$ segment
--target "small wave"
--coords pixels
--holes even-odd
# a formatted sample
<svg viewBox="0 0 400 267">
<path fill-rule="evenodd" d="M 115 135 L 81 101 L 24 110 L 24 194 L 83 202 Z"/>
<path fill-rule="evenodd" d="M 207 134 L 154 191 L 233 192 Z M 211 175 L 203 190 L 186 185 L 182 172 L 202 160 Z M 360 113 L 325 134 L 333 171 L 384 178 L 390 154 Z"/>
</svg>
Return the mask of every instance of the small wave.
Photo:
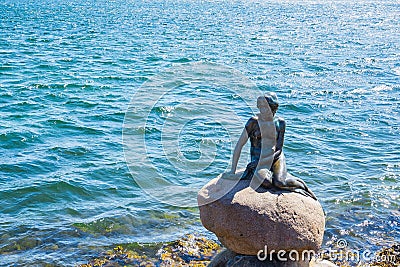
<svg viewBox="0 0 400 267">
<path fill-rule="evenodd" d="M 124 119 L 125 113 L 126 112 L 113 112 L 115 113 L 101 114 L 95 114 L 88 117 L 95 121 L 100 121 L 104 122 L 105 120 L 109 125 L 111 121 L 112 122 L 122 123 Z"/>
<path fill-rule="evenodd" d="M 37 142 L 41 142 L 41 139 L 40 139 L 38 134 L 30 131 L 26 131 L 28 132 L 8 132 L 0 134 L 1 147 L 8 149 L 13 149 L 20 148 L 28 146 L 32 143 Z"/>
<path fill-rule="evenodd" d="M 192 61 L 191 59 L 187 58 L 183 57 L 185 58 L 174 59 L 176 60 L 171 60 L 172 63 L 187 63 Z"/>
<path fill-rule="evenodd" d="M 50 100 L 50 101 L 59 102 L 65 101 L 66 97 L 67 96 L 61 93 L 49 92 L 46 94 L 46 98 Z"/>
<path fill-rule="evenodd" d="M 167 229 L 173 229 L 181 227 L 182 224 L 197 220 L 197 217 L 195 213 L 180 211 L 164 211 L 143 210 L 132 213 L 134 214 L 124 214 L 113 216 L 106 216 L 87 222 L 74 223 L 72 226 L 84 233 L 97 236 L 99 235 L 112 236 L 123 234 L 124 235 L 138 235 L 144 238 L 152 232 L 157 231 L 163 232 Z"/>
<path fill-rule="evenodd" d="M 46 213 L 56 214 L 55 213 L 63 214 L 63 210 L 70 207 L 63 205 L 67 202 L 72 203 L 76 201 L 79 202 L 95 197 L 92 192 L 86 189 L 84 185 L 75 182 L 61 181 L 52 181 L 48 182 L 42 181 L 40 182 L 32 183 L 28 185 L 24 184 L 18 187 L 9 188 L 1 191 L 2 197 L 1 204 L 4 208 L 3 213 L 12 215 L 16 212 L 21 213 L 28 213 L 32 212 L 36 214 L 36 218 L 42 214 L 44 217 Z M 47 212 L 42 209 L 46 206 Z M 27 218 L 28 221 L 31 218 Z"/>
<path fill-rule="evenodd" d="M 86 154 L 90 151 L 89 148 L 80 146 L 75 147 L 68 148 L 62 147 L 54 147 L 50 149 L 51 152 L 55 152 L 58 154 L 69 156 L 82 156 Z"/>
<path fill-rule="evenodd" d="M 10 71 L 14 69 L 14 67 L 9 65 L 3 64 L 5 65 L 1 65 L 0 67 L 0 71 Z"/>
<path fill-rule="evenodd" d="M 136 133 L 141 134 L 146 134 L 157 133 L 161 133 L 161 131 L 155 127 L 146 126 L 146 127 L 141 126 L 135 129 Z"/>
<path fill-rule="evenodd" d="M 157 107 L 153 109 L 155 112 L 159 114 L 170 113 L 176 109 L 176 107 L 172 106 L 160 106 L 162 107 Z"/>
<path fill-rule="evenodd" d="M 68 89 L 77 88 L 81 88 L 85 85 L 81 84 L 71 83 L 60 83 L 50 84 L 37 83 L 30 85 L 31 88 L 40 89 L 53 89 L 57 91 L 58 90 L 70 88 Z M 50 94 L 55 94 L 53 90 Z"/>
<path fill-rule="evenodd" d="M 51 126 L 60 129 L 66 129 L 73 130 L 79 132 L 81 132 L 87 134 L 94 134 L 94 135 L 98 134 L 102 134 L 105 132 L 104 131 L 100 129 L 90 128 L 92 127 L 87 127 L 80 125 L 75 124 L 77 123 L 65 121 L 60 119 L 49 119 L 45 121 Z"/>
<path fill-rule="evenodd" d="M 284 108 L 288 110 L 303 113 L 311 113 L 315 111 L 312 104 L 304 103 L 300 103 L 302 104 L 286 104 Z"/>
<path fill-rule="evenodd" d="M 102 76 L 96 77 L 96 80 L 107 81 L 128 81 L 132 79 L 132 77 L 123 75 L 109 75 L 107 76 Z"/>
<path fill-rule="evenodd" d="M 66 102 L 65 105 L 69 105 L 75 108 L 77 107 L 88 108 L 92 108 L 98 106 L 99 104 L 95 102 L 92 102 L 81 99 L 71 99 Z"/>
<path fill-rule="evenodd" d="M 44 70 L 53 70 L 57 67 L 56 66 L 48 64 L 41 64 L 37 66 L 36 67 L 36 68 Z"/>
<path fill-rule="evenodd" d="M 0 92 L 0 99 L 2 103 L 4 99 L 12 99 L 13 95 L 14 95 L 13 92 L 9 91 L 4 91 Z M 1 84 L 0 86 L 1 88 Z"/>
<path fill-rule="evenodd" d="M 22 101 L 15 103 L 8 104 L 2 107 L 3 111 L 10 111 L 14 114 L 18 112 L 24 112 L 24 115 L 27 116 L 26 114 L 30 114 L 28 113 L 33 111 L 31 110 L 35 110 L 46 107 L 44 104 L 31 100 L 25 100 L 23 101 Z"/>
<path fill-rule="evenodd" d="M 156 62 L 165 60 L 161 57 L 151 56 L 152 57 L 148 57 L 144 60 L 147 62 Z"/>
<path fill-rule="evenodd" d="M 6 183 L 3 186 L 4 191 L 8 186 L 12 186 L 11 188 L 17 187 L 21 184 L 23 185 L 26 183 L 25 178 L 29 179 L 33 179 L 36 177 L 42 177 L 55 171 L 59 168 L 55 163 L 53 158 L 46 155 L 46 156 L 37 155 L 33 156 L 28 153 L 25 154 L 21 153 L 16 156 L 14 156 L 4 159 L 5 163 L 0 164 L 0 171 L 7 175 L 9 179 L 13 179 L 17 178 L 13 184 Z"/>
<path fill-rule="evenodd" d="M 34 84 L 32 84 L 31 87 L 37 89 L 49 89 L 52 87 L 48 84 L 36 83 Z"/>
<path fill-rule="evenodd" d="M 64 62 L 70 62 L 74 61 L 74 59 L 70 57 L 64 57 L 60 59 L 59 60 L 59 61 Z"/>
</svg>

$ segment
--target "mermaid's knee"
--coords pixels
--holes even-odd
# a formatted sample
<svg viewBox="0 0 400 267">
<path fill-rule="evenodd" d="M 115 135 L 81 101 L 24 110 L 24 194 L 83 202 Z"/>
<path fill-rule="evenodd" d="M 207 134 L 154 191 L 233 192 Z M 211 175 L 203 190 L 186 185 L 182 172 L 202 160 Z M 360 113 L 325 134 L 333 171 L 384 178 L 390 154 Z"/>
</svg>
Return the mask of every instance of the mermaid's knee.
<svg viewBox="0 0 400 267">
<path fill-rule="evenodd" d="M 286 183 L 285 183 L 282 181 L 278 179 L 274 179 L 273 182 L 274 185 L 279 188 L 283 188 L 287 187 Z"/>
</svg>

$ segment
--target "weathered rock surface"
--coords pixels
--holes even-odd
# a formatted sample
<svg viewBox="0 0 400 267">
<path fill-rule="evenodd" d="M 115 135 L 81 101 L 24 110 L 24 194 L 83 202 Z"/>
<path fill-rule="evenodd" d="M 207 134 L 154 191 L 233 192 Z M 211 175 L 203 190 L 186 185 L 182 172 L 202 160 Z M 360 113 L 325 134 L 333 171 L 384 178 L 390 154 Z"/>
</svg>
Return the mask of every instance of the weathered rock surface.
<svg viewBox="0 0 400 267">
<path fill-rule="evenodd" d="M 270 189 L 259 188 L 255 190 L 249 187 L 250 181 L 246 180 L 238 181 L 223 179 L 219 177 L 212 180 L 199 191 L 198 198 L 201 220 L 205 228 L 215 233 L 222 244 L 229 249 L 237 253 L 247 255 L 256 255 L 267 246 L 267 252 L 283 250 L 288 252 L 294 250 L 301 252 L 305 250 L 318 250 L 322 242 L 325 224 L 325 217 L 320 203 L 313 199 L 294 192 L 284 191 L 277 191 Z"/>
<path fill-rule="evenodd" d="M 241 255 L 229 250 L 230 249 L 225 249 L 214 257 L 212 261 L 206 267 L 309 267 L 309 260 L 297 261 L 293 261 L 289 260 L 285 261 L 280 261 L 276 259 L 276 257 L 262 261 L 257 258 L 257 256 Z M 312 266 L 315 267 L 320 267 L 320 266 Z M 321 266 L 321 267 L 325 267 L 326 266 Z"/>
<path fill-rule="evenodd" d="M 230 249 L 225 249 L 215 256 L 211 262 L 206 267 L 337 267 L 335 264 L 329 261 L 312 258 L 310 261 L 308 260 L 293 261 L 289 260 L 285 261 L 280 261 L 275 258 L 261 261 L 255 256 L 241 255 L 229 250 Z"/>
</svg>

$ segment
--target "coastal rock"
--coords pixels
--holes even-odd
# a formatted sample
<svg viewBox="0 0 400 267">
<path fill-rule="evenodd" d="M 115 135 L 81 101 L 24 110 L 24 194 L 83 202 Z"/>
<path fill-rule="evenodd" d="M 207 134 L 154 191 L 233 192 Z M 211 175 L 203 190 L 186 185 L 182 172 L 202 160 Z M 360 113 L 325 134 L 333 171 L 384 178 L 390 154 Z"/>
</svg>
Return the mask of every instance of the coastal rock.
<svg viewBox="0 0 400 267">
<path fill-rule="evenodd" d="M 257 258 L 257 256 L 241 255 L 234 252 L 228 249 L 225 249 L 215 256 L 211 262 L 206 267 L 309 267 L 309 260 L 299 261 L 293 261 L 289 260 L 285 261 L 280 261 L 275 258 L 269 260 L 262 261 Z M 326 267 L 324 266 L 316 266 L 316 265 L 312 267 Z"/>
<path fill-rule="evenodd" d="M 321 245 L 323 237 L 325 222 L 324 212 L 319 202 L 309 197 L 296 193 L 287 191 L 259 188 L 255 190 L 251 188 L 249 180 L 233 181 L 219 177 L 212 180 L 201 189 L 198 194 L 198 200 L 201 221 L 205 228 L 215 233 L 222 244 L 229 249 L 237 253 L 247 255 L 255 255 L 262 250 L 272 254 L 271 250 L 283 250 L 288 252 L 293 250 L 300 252 L 307 250 L 317 251 Z"/>
<path fill-rule="evenodd" d="M 313 257 L 310 261 L 306 260 L 296 261 L 286 260 L 288 261 L 280 261 L 275 258 L 262 261 L 257 258 L 257 256 L 240 255 L 228 249 L 225 249 L 215 256 L 211 262 L 206 267 L 338 267 L 335 264 L 327 260 L 317 259 Z"/>
</svg>

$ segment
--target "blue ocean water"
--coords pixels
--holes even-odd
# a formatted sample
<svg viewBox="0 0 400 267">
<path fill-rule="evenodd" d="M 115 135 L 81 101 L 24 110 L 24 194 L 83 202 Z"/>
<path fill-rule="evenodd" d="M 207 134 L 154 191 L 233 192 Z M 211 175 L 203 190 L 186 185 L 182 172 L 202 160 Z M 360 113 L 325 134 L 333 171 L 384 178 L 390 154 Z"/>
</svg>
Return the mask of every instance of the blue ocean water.
<svg viewBox="0 0 400 267">
<path fill-rule="evenodd" d="M 156 242 L 173 240 L 187 233 L 205 234 L 213 238 L 200 224 L 197 208 L 176 207 L 160 202 L 138 186 L 125 161 L 122 136 L 124 119 L 135 92 L 154 76 L 167 71 L 171 67 L 200 62 L 219 64 L 237 70 L 260 88 L 277 92 L 281 103 L 279 113 L 288 123 L 284 148 L 291 173 L 305 180 L 321 201 L 327 216 L 324 247 L 343 237 L 351 248 L 376 249 L 383 245 L 400 241 L 400 146 L 399 142 L 400 124 L 400 5 L 398 1 L 201 1 L 94 1 L 0 0 L 0 266 L 41 266 L 47 264 L 70 266 L 85 262 L 104 246 L 127 242 Z M 237 122 L 225 114 L 224 130 L 217 124 L 203 126 L 195 121 L 188 123 L 180 143 L 185 158 L 198 160 L 200 145 L 204 155 L 212 154 L 215 147 L 224 154 L 209 169 L 209 175 L 195 177 L 195 183 L 204 183 L 228 166 L 232 140 L 226 137 L 225 128 L 241 129 Z M 156 120 L 165 117 L 171 107 L 160 102 L 161 106 L 152 110 L 153 128 L 137 130 L 138 137 L 146 133 L 151 138 L 158 138 L 163 130 Z M 177 184 L 189 186 L 192 181 L 178 179 L 161 153 L 152 159 L 157 168 L 166 170 L 166 177 Z M 217 99 L 222 106 L 240 105 L 240 101 L 223 89 Z M 174 99 L 190 101 L 193 83 L 173 84 L 182 87 L 182 96 Z M 213 96 L 213 88 L 194 88 L 201 93 Z M 191 115 L 192 109 L 179 109 L 180 114 Z M 195 115 L 208 116 L 207 109 Z M 152 171 L 144 166 L 141 172 Z M 186 168 L 196 168 L 194 163 Z"/>
</svg>

